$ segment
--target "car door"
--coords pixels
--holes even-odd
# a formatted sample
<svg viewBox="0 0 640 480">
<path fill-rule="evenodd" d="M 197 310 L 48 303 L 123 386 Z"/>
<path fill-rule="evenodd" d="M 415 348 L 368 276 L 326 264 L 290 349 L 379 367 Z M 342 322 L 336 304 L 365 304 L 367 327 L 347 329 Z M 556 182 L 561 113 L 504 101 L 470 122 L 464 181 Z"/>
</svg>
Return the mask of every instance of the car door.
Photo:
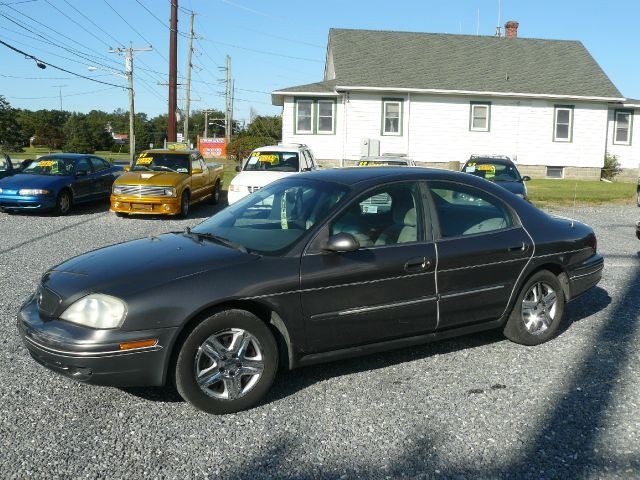
<svg viewBox="0 0 640 480">
<path fill-rule="evenodd" d="M 192 154 L 191 159 L 191 184 L 192 192 L 191 190 L 192 199 L 200 199 L 204 193 L 204 189 L 206 182 L 206 172 L 198 156 Z"/>
<path fill-rule="evenodd" d="M 432 331 L 436 328 L 437 310 L 435 275 L 435 243 L 426 235 L 422 188 L 419 182 L 402 182 L 373 190 L 358 197 L 322 229 L 320 234 L 301 258 L 301 299 L 305 319 L 309 351 L 314 352 L 331 350 Z M 321 246 L 330 236 L 343 232 L 350 233 L 360 241 L 360 249 L 348 252 L 323 251 Z"/>
<path fill-rule="evenodd" d="M 101 198 L 109 195 L 114 178 L 110 169 L 110 165 L 105 161 L 97 157 L 91 157 L 90 160 L 93 167 L 93 175 L 95 178 L 95 184 L 96 190 L 92 193 L 96 196 Z"/>
<path fill-rule="evenodd" d="M 84 157 L 79 159 L 75 163 L 73 184 L 74 200 L 82 201 L 90 199 L 96 190 L 97 188 L 97 180 L 93 173 L 93 169 L 89 157 Z"/>
<path fill-rule="evenodd" d="M 533 254 L 532 240 L 520 224 L 515 214 L 507 204 L 487 191 L 457 182 L 429 182 L 433 218 L 437 220 L 434 225 L 438 258 L 437 274 L 439 317 L 438 329 L 442 330 L 497 319 L 504 313 L 518 277 Z"/>
</svg>

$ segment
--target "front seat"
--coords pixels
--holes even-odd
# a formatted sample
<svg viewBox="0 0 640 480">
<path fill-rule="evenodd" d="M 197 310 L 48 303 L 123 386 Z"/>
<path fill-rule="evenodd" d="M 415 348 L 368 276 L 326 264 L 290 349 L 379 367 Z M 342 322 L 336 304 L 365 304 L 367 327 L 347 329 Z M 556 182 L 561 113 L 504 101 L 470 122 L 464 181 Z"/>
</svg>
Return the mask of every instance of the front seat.
<svg viewBox="0 0 640 480">
<path fill-rule="evenodd" d="M 396 243 L 408 243 L 417 241 L 417 217 L 416 208 L 412 207 L 407 210 L 398 208 L 393 210 L 394 224 L 383 230 L 376 240 L 375 246 L 398 244 Z M 400 216 L 402 218 L 399 222 Z"/>
</svg>

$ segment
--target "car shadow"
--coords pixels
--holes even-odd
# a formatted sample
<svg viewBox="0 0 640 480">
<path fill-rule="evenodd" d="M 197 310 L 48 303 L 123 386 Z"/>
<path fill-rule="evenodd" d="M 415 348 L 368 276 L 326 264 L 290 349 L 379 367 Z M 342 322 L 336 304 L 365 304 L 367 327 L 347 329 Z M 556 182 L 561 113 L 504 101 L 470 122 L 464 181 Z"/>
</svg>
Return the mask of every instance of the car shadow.
<svg viewBox="0 0 640 480">
<path fill-rule="evenodd" d="M 486 331 L 434 342 L 409 348 L 400 349 L 353 358 L 338 362 L 332 362 L 305 367 L 289 371 L 280 370 L 270 391 L 258 405 L 265 405 L 286 398 L 312 385 L 332 378 L 385 368 L 427 358 L 476 348 L 507 340 L 503 336 L 501 330 Z M 611 302 L 611 298 L 606 290 L 596 286 L 586 294 L 579 297 L 566 305 L 564 319 L 557 334 L 558 336 L 569 329 L 572 324 L 589 317 L 605 309 Z M 140 398 L 151 401 L 168 403 L 183 402 L 174 386 L 168 385 L 163 387 L 119 387 L 120 390 Z"/>
<path fill-rule="evenodd" d="M 71 217 L 88 215 L 108 212 L 110 207 L 110 202 L 103 200 L 93 200 L 89 202 L 72 205 L 70 211 L 65 216 Z M 14 216 L 35 217 L 50 216 L 60 216 L 50 211 L 26 210 L 11 210 L 4 213 Z"/>
</svg>

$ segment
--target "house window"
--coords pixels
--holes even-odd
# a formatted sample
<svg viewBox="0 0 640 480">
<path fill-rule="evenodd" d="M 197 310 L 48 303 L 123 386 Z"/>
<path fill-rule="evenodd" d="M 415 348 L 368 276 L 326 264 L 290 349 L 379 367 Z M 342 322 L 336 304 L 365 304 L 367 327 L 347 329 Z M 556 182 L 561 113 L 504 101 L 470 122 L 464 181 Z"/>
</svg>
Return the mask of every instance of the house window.
<svg viewBox="0 0 640 480">
<path fill-rule="evenodd" d="M 549 178 L 563 178 L 564 176 L 564 167 L 552 166 L 547 166 L 546 169 L 546 176 Z"/>
<path fill-rule="evenodd" d="M 403 99 L 383 99 L 383 114 L 382 135 L 394 135 L 398 136 L 402 135 L 402 109 Z"/>
<path fill-rule="evenodd" d="M 554 141 L 559 142 L 571 142 L 572 140 L 573 112 L 574 106 L 568 106 L 556 105 L 554 112 Z"/>
<path fill-rule="evenodd" d="M 296 100 L 296 133 L 313 133 L 313 100 Z"/>
<path fill-rule="evenodd" d="M 317 125 L 317 133 L 334 133 L 334 118 L 335 102 L 332 100 L 318 100 L 317 105 L 318 118 Z"/>
<path fill-rule="evenodd" d="M 631 135 L 632 119 L 633 115 L 631 111 L 623 110 L 616 110 L 615 113 L 614 140 L 613 144 L 630 145 L 631 143 Z"/>
<path fill-rule="evenodd" d="M 486 102 L 471 102 L 470 107 L 470 131 L 477 131 L 486 132 L 490 130 L 490 103 Z"/>
</svg>

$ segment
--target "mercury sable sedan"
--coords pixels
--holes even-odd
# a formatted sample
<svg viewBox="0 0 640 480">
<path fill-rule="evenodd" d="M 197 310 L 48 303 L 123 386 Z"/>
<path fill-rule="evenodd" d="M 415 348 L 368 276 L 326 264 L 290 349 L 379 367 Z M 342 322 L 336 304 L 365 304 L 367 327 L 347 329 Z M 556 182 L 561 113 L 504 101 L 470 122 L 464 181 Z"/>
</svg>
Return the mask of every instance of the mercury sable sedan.
<svg viewBox="0 0 640 480">
<path fill-rule="evenodd" d="M 380 167 L 309 172 L 279 180 L 242 199 L 193 228 L 107 247 L 70 259 L 45 273 L 35 293 L 23 305 L 18 316 L 18 330 L 33 358 L 46 367 L 82 382 L 118 386 L 174 384 L 182 397 L 204 411 L 224 414 L 248 408 L 260 401 L 269 390 L 279 367 L 291 368 L 417 344 L 488 329 L 501 329 L 510 340 L 530 346 L 551 339 L 561 323 L 566 302 L 585 292 L 600 280 L 603 264 L 592 228 L 573 220 L 552 217 L 491 182 L 461 173 L 410 167 Z"/>
</svg>

